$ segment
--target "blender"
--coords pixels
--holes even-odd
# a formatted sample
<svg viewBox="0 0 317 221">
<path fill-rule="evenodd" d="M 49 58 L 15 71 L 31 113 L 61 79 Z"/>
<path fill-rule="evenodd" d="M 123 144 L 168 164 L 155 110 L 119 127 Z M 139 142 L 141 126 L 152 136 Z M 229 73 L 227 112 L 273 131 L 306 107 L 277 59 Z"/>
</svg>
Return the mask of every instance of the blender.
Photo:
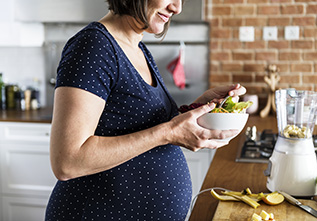
<svg viewBox="0 0 317 221">
<path fill-rule="evenodd" d="M 317 105 L 317 93 L 312 91 L 303 91 L 292 89 L 282 89 L 275 92 L 276 111 L 278 128 L 278 136 L 273 153 L 269 160 L 268 167 L 264 173 L 267 177 L 267 188 L 271 191 L 284 191 L 291 195 L 301 197 L 310 197 L 316 195 L 317 163 L 312 134 L 315 126 Z"/>
</svg>

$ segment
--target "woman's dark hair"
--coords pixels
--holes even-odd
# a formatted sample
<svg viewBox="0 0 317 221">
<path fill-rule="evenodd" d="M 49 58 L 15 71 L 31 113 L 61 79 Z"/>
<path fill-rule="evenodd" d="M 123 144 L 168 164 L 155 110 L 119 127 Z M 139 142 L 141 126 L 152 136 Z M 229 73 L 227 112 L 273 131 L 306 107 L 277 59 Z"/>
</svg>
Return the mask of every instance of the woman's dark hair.
<svg viewBox="0 0 317 221">
<path fill-rule="evenodd" d="M 144 29 L 148 28 L 149 24 L 148 23 L 147 16 L 148 0 L 105 0 L 108 2 L 109 6 L 109 10 L 113 11 L 115 14 L 122 15 L 128 15 L 133 17 L 144 24 Z M 170 19 L 166 24 L 165 22 L 164 30 L 160 33 L 155 36 L 159 38 L 164 37 L 166 34 L 170 23 Z"/>
</svg>

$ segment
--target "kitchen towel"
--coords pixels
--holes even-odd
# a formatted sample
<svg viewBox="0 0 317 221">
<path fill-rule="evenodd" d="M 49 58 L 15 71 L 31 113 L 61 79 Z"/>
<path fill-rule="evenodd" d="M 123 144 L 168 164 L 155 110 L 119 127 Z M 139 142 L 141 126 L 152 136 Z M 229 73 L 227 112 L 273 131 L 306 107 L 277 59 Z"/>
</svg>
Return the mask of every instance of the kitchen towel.
<svg viewBox="0 0 317 221">
<path fill-rule="evenodd" d="M 184 66 L 185 50 L 185 44 L 183 43 L 182 42 L 179 50 L 179 54 L 177 58 L 170 62 L 167 66 L 167 68 L 171 73 L 173 77 L 174 83 L 178 88 L 183 89 L 185 88 L 185 84 L 186 80 Z"/>
</svg>

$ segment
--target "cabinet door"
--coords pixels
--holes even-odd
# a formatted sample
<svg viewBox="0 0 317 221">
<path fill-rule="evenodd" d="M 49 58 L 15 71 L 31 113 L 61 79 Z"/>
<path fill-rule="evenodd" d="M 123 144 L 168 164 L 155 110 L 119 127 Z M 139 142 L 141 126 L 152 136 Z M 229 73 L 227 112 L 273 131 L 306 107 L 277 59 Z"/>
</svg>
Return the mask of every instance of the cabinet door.
<svg viewBox="0 0 317 221">
<path fill-rule="evenodd" d="M 2 197 L 3 208 L 2 219 L 5 221 L 42 221 L 44 220 L 46 207 L 48 200 L 48 198 L 33 198 L 27 197 L 29 198 L 17 197 Z"/>
<path fill-rule="evenodd" d="M 192 181 L 193 197 L 194 197 L 199 193 L 200 189 L 210 165 L 216 150 L 207 149 L 203 149 L 197 152 L 193 152 L 183 148 L 183 151 L 188 164 L 191 176 Z"/>
<path fill-rule="evenodd" d="M 21 145 L 7 144 L 2 148 L 3 154 L 1 161 L 2 161 L 2 193 L 19 194 L 23 194 L 38 195 L 47 196 L 52 190 L 56 180 L 51 170 L 49 155 L 48 146 L 26 144 L 22 146 Z"/>
<path fill-rule="evenodd" d="M 98 20 L 104 16 L 108 11 L 108 6 L 105 0 L 45 0 L 15 0 L 15 19 L 19 21 L 23 21 L 32 22 L 36 21 L 39 22 L 88 22 Z"/>
<path fill-rule="evenodd" d="M 0 144 L 4 145 L 5 144 L 9 143 L 10 144 L 15 144 L 19 143 L 26 144 L 32 143 L 30 144 L 42 144 L 47 145 L 46 149 L 48 149 L 49 142 L 50 136 L 50 131 L 51 127 L 50 124 L 42 123 L 27 123 L 5 122 L 1 122 L 0 125 Z"/>
<path fill-rule="evenodd" d="M 50 193 L 56 181 L 56 179 L 52 172 L 50 164 L 49 153 L 49 140 L 50 124 L 22 123 L 0 123 L 0 140 L 1 162 L 0 160 L 1 168 L 1 184 L 2 194 L 6 195 L 11 194 L 22 196 L 42 196 L 47 197 Z"/>
</svg>

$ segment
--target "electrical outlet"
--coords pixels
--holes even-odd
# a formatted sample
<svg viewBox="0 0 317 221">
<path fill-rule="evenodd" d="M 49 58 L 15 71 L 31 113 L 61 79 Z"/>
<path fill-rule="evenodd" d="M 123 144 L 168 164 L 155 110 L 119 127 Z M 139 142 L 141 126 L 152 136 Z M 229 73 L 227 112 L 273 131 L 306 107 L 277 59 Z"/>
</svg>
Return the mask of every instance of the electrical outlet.
<svg viewBox="0 0 317 221">
<path fill-rule="evenodd" d="M 273 27 L 264 27 L 263 30 L 263 39 L 267 41 L 270 40 L 277 40 L 278 36 L 278 31 L 277 27 L 273 26 L 275 27 L 271 26 Z"/>
<path fill-rule="evenodd" d="M 286 40 L 298 40 L 299 38 L 299 26 L 286 26 L 284 31 L 284 35 L 286 36 L 284 36 Z"/>
<path fill-rule="evenodd" d="M 243 42 L 253 42 L 254 40 L 254 27 L 252 26 L 243 26 L 239 27 L 239 40 Z"/>
</svg>

